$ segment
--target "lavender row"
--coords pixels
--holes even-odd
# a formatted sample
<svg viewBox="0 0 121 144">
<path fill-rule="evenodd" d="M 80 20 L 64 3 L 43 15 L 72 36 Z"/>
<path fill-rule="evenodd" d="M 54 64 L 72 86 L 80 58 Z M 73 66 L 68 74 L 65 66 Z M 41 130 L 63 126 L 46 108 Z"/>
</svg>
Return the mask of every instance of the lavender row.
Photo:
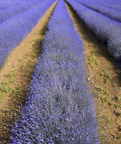
<svg viewBox="0 0 121 144">
<path fill-rule="evenodd" d="M 9 19 L 19 14 L 31 9 L 38 5 L 40 4 L 38 3 L 42 3 L 38 0 L 34 0 L 34 1 L 27 3 L 29 2 L 23 2 L 22 4 L 22 1 L 20 5 L 19 1 L 17 4 L 16 2 L 16 5 L 6 9 L 0 10 L 0 24 L 4 22 L 4 21 Z"/>
<path fill-rule="evenodd" d="M 0 0 L 0 9 L 1 7 L 8 8 L 14 6 L 17 4 L 21 4 L 21 2 L 24 3 L 24 2 L 27 3 L 28 2 L 29 3 L 31 1 L 27 0 L 21 0 L 23 1 L 19 0 Z"/>
<path fill-rule="evenodd" d="M 9 20 L 6 21 L 0 25 L 0 67 L 2 66 L 6 58 L 11 50 L 21 42 L 21 41 L 30 31 L 36 24 L 38 21 L 43 15 L 46 11 L 52 4 L 55 0 L 46 0 L 46 1 L 42 3 L 36 7 L 28 11 L 18 15 L 14 17 Z"/>
<path fill-rule="evenodd" d="M 15 1 L 11 0 L 0 0 L 0 11 L 2 9 L 6 9 L 10 7 L 14 6 L 19 2 L 20 2 L 20 0 L 15 0 L 17 1 L 13 0 Z M 24 0 L 26 1 L 28 0 Z M 20 4 L 20 3 L 19 3 L 19 4 Z"/>
<path fill-rule="evenodd" d="M 95 0 L 93 1 L 97 1 L 95 2 L 102 4 L 109 7 L 121 10 L 121 0 L 105 0 L 107 1 L 103 0 L 99 0 L 101 1 Z"/>
<path fill-rule="evenodd" d="M 121 22 L 121 11 L 120 10 L 111 8 L 100 4 L 93 3 L 93 1 L 90 2 L 90 0 L 85 1 L 81 0 L 77 1 L 79 0 L 76 1 L 78 2 L 89 8 L 90 8 L 96 11 L 109 17 L 117 21 Z"/>
<path fill-rule="evenodd" d="M 121 1 L 120 0 L 90 0 L 89 3 L 96 3 L 100 5 L 106 6 L 110 8 L 118 9 L 121 10 Z M 82 0 L 76 0 L 76 1 L 80 1 L 81 2 Z M 83 1 L 85 1 L 83 0 Z"/>
<path fill-rule="evenodd" d="M 29 89 L 28 94 L 28 99 L 23 109 L 21 114 L 21 118 L 17 121 L 12 129 L 12 133 L 11 140 L 9 144 L 25 144 L 23 143 L 32 144 L 34 143 L 39 144 L 98 144 L 97 131 L 97 124 L 94 110 L 93 99 L 89 92 L 85 78 L 83 62 L 84 57 L 83 54 L 83 47 L 82 43 L 73 26 L 72 20 L 70 18 L 63 0 L 59 0 L 57 5 L 51 18 L 48 25 L 48 30 L 46 34 L 45 38 L 43 42 L 43 50 L 41 55 L 36 66 Z"/>
<path fill-rule="evenodd" d="M 9 9 L 9 8 L 18 6 L 18 8 L 21 4 L 22 5 L 33 3 L 33 1 L 35 2 L 35 3 L 43 1 L 41 0 L 32 0 L 32 1 L 26 0 L 13 0 L 15 1 L 11 0 L 6 1 L 8 0 L 1 1 L 3 0 L 1 0 L 0 3 L 0 10 L 5 9 Z"/>
<path fill-rule="evenodd" d="M 92 32 L 102 41 L 107 43 L 107 48 L 110 54 L 117 60 L 121 60 L 121 23 L 115 21 L 107 17 L 86 7 L 85 6 L 74 1 L 68 0 L 66 0 L 73 8 L 76 11 L 80 17 L 85 23 Z"/>
</svg>

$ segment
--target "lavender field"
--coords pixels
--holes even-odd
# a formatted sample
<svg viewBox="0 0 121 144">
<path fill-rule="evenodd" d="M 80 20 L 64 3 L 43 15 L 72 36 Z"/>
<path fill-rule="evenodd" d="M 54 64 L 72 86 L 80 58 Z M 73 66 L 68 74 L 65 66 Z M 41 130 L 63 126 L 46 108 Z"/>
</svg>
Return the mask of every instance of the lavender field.
<svg viewBox="0 0 121 144">
<path fill-rule="evenodd" d="M 0 3 L 0 83 L 0 144 L 115 144 L 121 144 L 121 85 L 120 81 L 121 67 L 121 19 L 120 15 L 121 11 L 121 2 L 117 0 L 98 1 L 96 0 L 32 0 L 32 1 L 26 0 L 1 0 Z"/>
</svg>

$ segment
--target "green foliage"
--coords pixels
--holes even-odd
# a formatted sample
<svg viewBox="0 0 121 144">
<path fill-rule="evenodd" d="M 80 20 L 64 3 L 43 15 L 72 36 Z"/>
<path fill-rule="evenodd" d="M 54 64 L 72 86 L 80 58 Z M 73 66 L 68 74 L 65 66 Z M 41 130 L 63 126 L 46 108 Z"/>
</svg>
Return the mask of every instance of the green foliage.
<svg viewBox="0 0 121 144">
<path fill-rule="evenodd" d="M 106 84 L 110 82 L 109 81 L 111 80 L 111 75 L 109 71 L 107 70 L 103 70 L 100 74 L 104 79 L 104 81 Z"/>
</svg>

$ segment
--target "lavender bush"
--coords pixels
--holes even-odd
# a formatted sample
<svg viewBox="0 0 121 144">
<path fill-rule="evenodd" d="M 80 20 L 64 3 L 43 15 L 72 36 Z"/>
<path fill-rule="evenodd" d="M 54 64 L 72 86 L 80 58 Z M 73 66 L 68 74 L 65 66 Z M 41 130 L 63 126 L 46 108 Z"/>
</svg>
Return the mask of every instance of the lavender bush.
<svg viewBox="0 0 121 144">
<path fill-rule="evenodd" d="M 90 8 L 96 11 L 109 17 L 117 21 L 121 22 L 121 10 L 111 8 L 100 4 L 94 3 L 92 2 L 94 1 L 86 0 L 88 1 L 78 0 L 80 1 L 77 0 L 77 2 L 78 2 L 89 8 Z"/>
<path fill-rule="evenodd" d="M 85 23 L 92 32 L 95 33 L 96 36 L 104 42 L 107 42 L 107 48 L 111 55 L 117 60 L 121 60 L 121 23 L 115 21 L 109 18 L 108 17 L 101 14 L 88 8 L 81 4 L 74 1 L 68 0 L 66 0 L 73 8 L 76 11 L 80 17 Z"/>
<path fill-rule="evenodd" d="M 24 3 L 31 2 L 28 0 L 0 0 L 0 8 L 3 8 L 1 9 L 6 8 L 7 8 L 15 6 L 17 4 L 21 4 L 21 2 Z"/>
<path fill-rule="evenodd" d="M 16 5 L 10 7 L 5 9 L 3 9 L 1 10 L 0 8 L 0 24 L 4 22 L 4 21 L 9 19 L 19 14 L 31 9 L 32 8 L 33 8 L 38 5 L 38 4 L 42 2 L 41 0 L 41 2 L 38 0 L 34 0 L 34 1 L 27 3 L 29 2 L 22 2 L 22 0 L 20 4 L 20 2 L 16 3 Z"/>
<path fill-rule="evenodd" d="M 110 8 L 118 9 L 121 10 L 121 0 L 88 0 L 90 4 L 91 3 L 96 3 L 101 5 L 106 6 Z M 75 0 L 78 1 L 83 1 L 83 2 L 86 0 Z"/>
<path fill-rule="evenodd" d="M 19 0 L 13 0 L 15 1 L 11 0 L 0 0 L 0 10 L 3 9 L 4 9 L 14 6 L 19 2 L 21 1 Z M 27 0 L 25 0 L 25 1 L 26 1 Z"/>
<path fill-rule="evenodd" d="M 49 22 L 48 27 L 45 38 L 43 42 L 43 50 L 41 55 L 39 59 L 33 74 L 32 80 L 28 92 L 28 99 L 23 109 L 21 114 L 21 118 L 16 122 L 11 131 L 12 133 L 11 140 L 8 144 L 98 144 L 97 131 L 97 124 L 94 109 L 93 99 L 89 92 L 86 81 L 84 72 L 83 59 L 84 59 L 83 52 L 83 46 L 81 41 L 75 30 L 71 19 L 68 13 L 63 0 L 59 0 L 59 1 Z"/>
<path fill-rule="evenodd" d="M 0 25 L 0 67 L 2 66 L 5 60 L 9 53 L 14 47 L 20 43 L 22 39 L 26 36 L 35 25 L 37 22 L 43 15 L 46 11 L 51 5 L 55 0 L 46 0 L 46 1 L 42 3 L 36 7 L 28 11 L 18 15 L 14 17 L 9 20 L 6 21 Z"/>
</svg>

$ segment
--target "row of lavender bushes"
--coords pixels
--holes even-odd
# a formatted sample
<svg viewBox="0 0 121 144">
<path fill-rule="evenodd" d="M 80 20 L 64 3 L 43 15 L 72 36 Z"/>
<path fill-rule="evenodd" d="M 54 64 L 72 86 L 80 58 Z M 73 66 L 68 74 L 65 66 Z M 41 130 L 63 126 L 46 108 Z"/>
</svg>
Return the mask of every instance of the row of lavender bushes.
<svg viewBox="0 0 121 144">
<path fill-rule="evenodd" d="M 36 4 L 40 5 L 38 4 L 44 1 L 40 0 L 42 1 L 38 0 L 31 1 L 28 3 L 29 2 L 24 2 L 24 0 L 23 1 L 23 3 L 21 0 L 21 3 L 19 2 L 14 5 L 15 6 L 11 6 L 8 8 L 4 9 L 0 9 L 0 24 L 4 22 L 4 21 L 9 19 L 19 14 L 31 9 L 31 8 L 35 8 L 34 7 L 38 5 Z"/>
<path fill-rule="evenodd" d="M 0 9 L 6 9 L 10 7 L 16 6 L 16 4 L 21 4 L 20 1 L 21 0 L 13 0 L 15 1 L 11 0 L 0 0 Z M 25 0 L 26 3 L 28 0 Z"/>
<path fill-rule="evenodd" d="M 112 8 L 121 10 L 121 0 L 90 0 L 90 2 L 92 2 L 102 5 Z M 81 1 L 83 0 L 79 0 L 77 1 Z M 84 1 L 85 1 L 86 0 L 84 0 Z"/>
<path fill-rule="evenodd" d="M 81 41 L 76 31 L 73 26 L 73 23 L 67 11 L 65 4 L 63 0 L 59 0 L 57 5 L 51 18 L 48 25 L 48 30 L 46 34 L 45 38 L 43 42 L 43 50 L 41 55 L 39 59 L 33 74 L 32 80 L 28 92 L 28 99 L 25 104 L 22 110 L 21 114 L 21 118 L 16 122 L 11 131 L 12 133 L 11 140 L 9 144 L 49 144 L 98 144 L 97 128 L 97 124 L 95 114 L 93 99 L 89 92 L 86 81 L 83 63 L 84 56 L 83 55 L 83 46 Z"/>
<path fill-rule="evenodd" d="M 46 11 L 52 4 L 55 0 L 47 0 L 45 1 L 34 8 L 28 11 L 18 15 L 6 21 L 0 25 L 0 67 L 2 66 L 6 58 L 11 50 L 20 43 L 23 38 L 27 35 L 36 24 L 38 21 L 43 15 Z"/>
<path fill-rule="evenodd" d="M 107 48 L 110 54 L 117 60 L 121 60 L 121 23 L 115 21 L 111 19 L 106 16 L 99 13 L 90 9 L 79 3 L 74 0 L 66 0 L 73 8 L 77 13 L 79 16 L 93 33 L 101 40 L 106 43 L 107 43 Z"/>
<path fill-rule="evenodd" d="M 75 0 L 78 2 L 89 8 L 90 8 L 96 11 L 109 17 L 112 19 L 116 20 L 117 21 L 121 22 L 121 10 L 116 9 L 105 6 L 101 4 L 95 3 L 93 1 L 89 0 L 83 1 L 85 0 Z"/>
</svg>

